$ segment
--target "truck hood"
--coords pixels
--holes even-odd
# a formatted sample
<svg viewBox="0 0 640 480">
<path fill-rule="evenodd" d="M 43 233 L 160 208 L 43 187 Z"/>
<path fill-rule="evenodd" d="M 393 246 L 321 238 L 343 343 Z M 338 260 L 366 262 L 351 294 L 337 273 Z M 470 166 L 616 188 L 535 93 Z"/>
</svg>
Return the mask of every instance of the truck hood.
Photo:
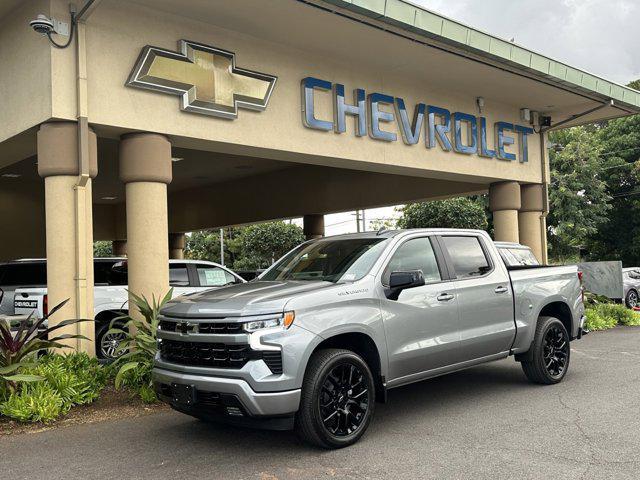
<svg viewBox="0 0 640 480">
<path fill-rule="evenodd" d="M 162 309 L 161 314 L 169 317 L 190 318 L 219 318 L 233 316 L 242 316 L 268 314 L 283 312 L 286 304 L 294 296 L 336 286 L 335 283 L 323 281 L 254 281 L 249 283 L 239 284 L 177 297 L 171 301 Z"/>
</svg>

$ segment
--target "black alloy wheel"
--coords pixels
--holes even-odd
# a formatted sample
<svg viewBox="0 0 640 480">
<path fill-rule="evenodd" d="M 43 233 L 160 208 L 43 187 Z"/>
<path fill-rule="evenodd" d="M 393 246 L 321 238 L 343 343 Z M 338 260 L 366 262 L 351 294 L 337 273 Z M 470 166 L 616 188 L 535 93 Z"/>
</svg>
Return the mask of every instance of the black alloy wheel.
<svg viewBox="0 0 640 480">
<path fill-rule="evenodd" d="M 569 355 L 569 341 L 565 334 L 566 330 L 562 329 L 557 326 L 547 329 L 543 344 L 543 357 L 546 370 L 551 376 L 561 378 L 564 373 L 567 366 Z"/>
<path fill-rule="evenodd" d="M 376 393 L 374 379 L 368 364 L 355 352 L 344 349 L 323 349 L 313 353 L 307 365 L 301 393 L 300 406 L 295 418 L 295 425 L 298 435 L 306 442 L 322 448 L 342 448 L 353 444 L 359 440 L 366 431 L 374 414 Z"/>
<path fill-rule="evenodd" d="M 522 356 L 521 365 L 525 374 L 531 382 L 548 385 L 560 383 L 568 371 L 570 359 L 570 336 L 564 324 L 558 318 L 545 316 L 538 319 L 534 339 L 528 352 Z"/>
<path fill-rule="evenodd" d="M 369 389 L 363 372 L 353 363 L 347 362 L 336 365 L 325 377 L 318 400 L 318 406 L 323 425 L 327 432 L 337 437 L 346 437 L 356 432 L 360 428 L 369 408 Z"/>
</svg>

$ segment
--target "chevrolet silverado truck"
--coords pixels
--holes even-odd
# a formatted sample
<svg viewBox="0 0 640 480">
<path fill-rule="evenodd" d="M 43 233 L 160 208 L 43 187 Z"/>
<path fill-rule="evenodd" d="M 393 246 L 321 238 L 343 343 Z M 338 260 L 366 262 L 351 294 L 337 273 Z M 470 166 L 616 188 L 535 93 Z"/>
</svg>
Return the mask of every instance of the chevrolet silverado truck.
<svg viewBox="0 0 640 480">
<path fill-rule="evenodd" d="M 295 429 L 305 441 L 324 448 L 340 448 L 354 443 L 363 435 L 373 418 L 376 401 L 385 401 L 389 389 L 511 356 L 521 363 L 525 375 L 533 382 L 550 385 L 560 382 L 568 372 L 571 340 L 582 338 L 584 314 L 581 281 L 576 266 L 557 267 L 525 266 L 507 267 L 487 233 L 473 230 L 421 229 L 351 234 L 313 240 L 300 245 L 251 282 L 183 296 L 168 302 L 161 311 L 158 333 L 158 350 L 153 369 L 153 383 L 158 396 L 180 412 L 205 420 L 217 420 L 274 429 Z"/>
</svg>

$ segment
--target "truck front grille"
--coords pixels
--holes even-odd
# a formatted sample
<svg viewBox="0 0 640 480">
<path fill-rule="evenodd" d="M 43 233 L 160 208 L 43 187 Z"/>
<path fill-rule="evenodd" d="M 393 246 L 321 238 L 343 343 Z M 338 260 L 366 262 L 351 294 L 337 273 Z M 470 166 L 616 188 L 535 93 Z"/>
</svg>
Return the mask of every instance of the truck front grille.
<svg viewBox="0 0 640 480">
<path fill-rule="evenodd" d="M 282 359 L 280 351 L 260 351 L 252 350 L 248 344 L 232 344 L 180 341 L 164 339 L 159 344 L 160 355 L 162 359 L 172 363 L 189 366 L 240 369 L 250 360 L 263 359 L 273 374 L 282 374 Z"/>
<path fill-rule="evenodd" d="M 203 334 L 237 334 L 242 333 L 242 323 L 222 322 L 204 322 L 191 325 L 197 325 L 198 333 Z M 162 331 L 174 332 L 179 331 L 179 327 L 176 327 L 181 324 L 178 322 L 166 320 L 161 320 L 159 326 Z"/>
</svg>

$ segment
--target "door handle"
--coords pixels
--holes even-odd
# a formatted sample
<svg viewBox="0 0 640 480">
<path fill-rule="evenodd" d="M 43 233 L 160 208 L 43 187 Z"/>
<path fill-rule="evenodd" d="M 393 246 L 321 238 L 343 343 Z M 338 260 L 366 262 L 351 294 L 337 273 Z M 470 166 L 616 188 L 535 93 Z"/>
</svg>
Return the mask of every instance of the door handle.
<svg viewBox="0 0 640 480">
<path fill-rule="evenodd" d="M 441 293 L 437 298 L 438 301 L 449 301 L 453 299 L 454 297 L 454 295 L 445 293 Z"/>
<path fill-rule="evenodd" d="M 508 291 L 508 288 L 504 286 L 499 286 L 495 288 L 494 292 L 498 294 L 505 293 L 509 292 Z"/>
</svg>

